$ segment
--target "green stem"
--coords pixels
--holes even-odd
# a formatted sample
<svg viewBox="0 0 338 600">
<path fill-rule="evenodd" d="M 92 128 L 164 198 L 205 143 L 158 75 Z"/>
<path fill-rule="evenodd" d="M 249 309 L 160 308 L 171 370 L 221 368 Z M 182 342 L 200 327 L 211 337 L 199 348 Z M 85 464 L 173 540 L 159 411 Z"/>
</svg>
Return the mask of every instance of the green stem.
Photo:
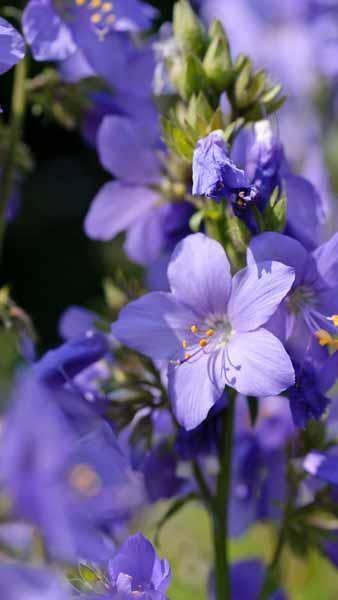
<svg viewBox="0 0 338 600">
<path fill-rule="evenodd" d="M 25 58 L 15 66 L 12 100 L 11 105 L 10 130 L 7 153 L 2 168 L 0 182 L 0 254 L 2 249 L 4 235 L 6 226 L 5 213 L 7 205 L 12 189 L 15 171 L 15 161 L 17 153 L 17 147 L 21 140 L 22 128 L 25 110 L 26 96 L 26 92 L 27 58 Z"/>
<path fill-rule="evenodd" d="M 192 467 L 194 476 L 205 504 L 209 509 L 213 510 L 213 499 L 209 488 L 199 464 L 197 459 L 192 461 Z"/>
<path fill-rule="evenodd" d="M 231 389 L 228 396 L 228 406 L 223 415 L 223 424 L 219 455 L 220 461 L 220 468 L 217 480 L 217 486 L 213 518 L 213 533 L 215 564 L 216 596 L 216 600 L 231 600 L 228 537 L 228 512 L 231 483 L 231 474 L 234 420 L 235 394 Z"/>
</svg>

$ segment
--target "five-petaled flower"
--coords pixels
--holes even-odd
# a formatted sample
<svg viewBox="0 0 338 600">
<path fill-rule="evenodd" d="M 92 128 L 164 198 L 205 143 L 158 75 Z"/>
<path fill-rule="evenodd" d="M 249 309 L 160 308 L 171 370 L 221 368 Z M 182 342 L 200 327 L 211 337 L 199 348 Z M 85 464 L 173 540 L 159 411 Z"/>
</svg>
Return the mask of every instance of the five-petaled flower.
<svg viewBox="0 0 338 600">
<path fill-rule="evenodd" d="M 169 393 L 178 421 L 187 429 L 192 429 L 204 420 L 213 404 L 220 398 L 226 385 L 233 387 L 240 393 L 259 396 L 278 394 L 294 383 L 294 371 L 289 357 L 280 341 L 262 326 L 268 321 L 292 286 L 294 279 L 294 270 L 278 262 L 270 261 L 263 264 L 254 264 L 240 271 L 232 279 L 229 260 L 220 244 L 204 235 L 198 233 L 187 237 L 177 245 L 168 267 L 168 277 L 171 293 L 156 292 L 148 294 L 125 307 L 121 312 L 118 320 L 112 327 L 113 332 L 120 341 L 154 359 L 167 359 L 169 364 Z"/>
</svg>

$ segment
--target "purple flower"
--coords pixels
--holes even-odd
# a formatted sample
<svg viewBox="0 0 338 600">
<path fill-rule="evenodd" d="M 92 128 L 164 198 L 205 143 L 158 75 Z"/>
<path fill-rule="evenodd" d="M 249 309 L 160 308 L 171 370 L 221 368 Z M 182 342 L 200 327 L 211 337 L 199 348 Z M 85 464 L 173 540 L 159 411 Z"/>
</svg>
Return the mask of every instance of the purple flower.
<svg viewBox="0 0 338 600">
<path fill-rule="evenodd" d="M 289 351 L 297 362 L 302 365 L 306 356 L 320 365 L 329 357 L 325 347 L 334 347 L 334 337 L 337 332 L 334 315 L 338 314 L 338 233 L 327 242 L 318 247 L 314 252 L 310 253 L 297 241 L 287 236 L 276 233 L 265 233 L 256 237 L 251 241 L 247 256 L 248 264 L 257 263 L 268 260 L 276 260 L 294 268 L 296 277 L 293 287 L 270 324 L 274 331 L 278 331 L 280 336 L 287 341 Z"/>
<path fill-rule="evenodd" d="M 95 197 L 85 220 L 85 231 L 91 239 L 110 240 L 122 231 L 127 231 L 125 251 L 132 260 L 141 264 L 150 264 L 164 251 L 171 251 L 173 247 L 187 232 L 189 219 L 192 213 L 192 207 L 186 203 L 164 203 L 160 192 L 150 187 L 159 184 L 161 180 L 161 162 L 158 154 L 161 147 L 158 130 L 152 129 L 129 118 L 113 115 L 104 117 L 98 133 L 98 148 L 102 165 L 119 180 L 105 183 Z"/>
<path fill-rule="evenodd" d="M 112 544 L 103 534 L 141 500 L 141 482 L 132 472 L 108 424 L 90 412 L 82 412 L 75 407 L 81 402 L 78 397 L 64 391 L 57 391 L 38 382 L 31 375 L 27 375 L 18 382 L 13 391 L 14 402 L 6 419 L 1 451 L 1 479 L 13 505 L 13 516 L 26 520 L 38 527 L 51 555 L 73 561 L 80 557 L 96 561 L 106 560 Z"/>
<path fill-rule="evenodd" d="M 86 334 L 69 340 L 57 348 L 49 351 L 36 363 L 33 368 L 35 376 L 41 381 L 50 385 L 61 385 L 67 382 L 86 368 L 105 356 L 109 349 L 107 337 L 101 333 L 88 330 Z"/>
<path fill-rule="evenodd" d="M 0 18 L 0 74 L 4 73 L 9 69 L 22 60 L 25 54 L 25 45 L 22 36 L 13 28 L 11 24 L 1 17 Z"/>
<path fill-rule="evenodd" d="M 12 564 L 2 564 L 0 567 L 0 597 L 7 600 L 67 600 L 71 600 L 71 591 L 69 586 L 54 572 L 44 568 L 29 567 L 14 563 Z"/>
<path fill-rule="evenodd" d="M 29 0 L 23 15 L 23 28 L 24 34 L 36 60 L 63 60 L 71 56 L 80 48 L 85 54 L 87 59 L 94 67 L 99 64 L 100 56 L 107 66 L 109 56 L 103 57 L 115 46 L 116 36 L 112 36 L 113 32 L 146 30 L 157 12 L 152 7 L 137 0 L 114 0 L 114 2 L 96 2 L 94 6 L 89 0 L 68 0 L 64 2 L 49 0 Z M 110 53 L 110 60 L 115 57 Z"/>
<path fill-rule="evenodd" d="M 297 427 L 306 427 L 307 423 L 310 419 L 319 420 L 326 410 L 331 401 L 324 394 L 325 388 L 321 377 L 321 373 L 317 374 L 311 364 L 307 363 L 302 365 L 294 364 L 296 379 L 296 383 L 286 393 L 289 399 L 291 411 L 294 422 Z"/>
<path fill-rule="evenodd" d="M 193 186 L 192 193 L 195 195 L 203 195 L 217 199 L 225 197 L 237 190 L 246 190 L 250 188 L 249 182 L 243 170 L 239 169 L 233 162 L 230 157 L 228 148 L 223 135 L 221 131 L 214 131 L 206 137 L 199 140 L 195 149 L 193 159 Z"/>
<path fill-rule="evenodd" d="M 294 372 L 289 358 L 279 340 L 262 326 L 267 322 L 289 290 L 294 280 L 294 270 L 277 262 L 249 266 L 231 278 L 229 261 L 221 245 L 202 234 L 195 234 L 187 237 L 177 245 L 168 267 L 168 277 L 172 293 L 153 292 L 130 304 L 121 311 L 119 319 L 112 327 L 113 334 L 123 343 L 155 359 L 169 360 L 169 392 L 178 421 L 187 429 L 194 429 L 205 419 L 211 407 L 222 395 L 226 384 L 247 395 L 273 395 L 279 393 L 294 383 Z"/>
<path fill-rule="evenodd" d="M 315 451 L 313 451 L 307 454 L 303 462 L 303 468 L 310 474 L 324 481 L 333 485 L 338 485 L 338 456 L 335 450 L 326 453 Z"/>
<path fill-rule="evenodd" d="M 124 542 L 116 555 L 108 563 L 106 580 L 105 585 L 106 590 L 80 597 L 84 600 L 132 600 L 136 597 L 142 600 L 166 600 L 166 591 L 170 583 L 170 566 L 167 560 L 163 560 L 159 559 L 152 544 L 139 532 L 135 535 L 130 537 Z"/>
<path fill-rule="evenodd" d="M 150 502 L 155 502 L 161 499 L 174 497 L 181 492 L 185 480 L 176 474 L 178 463 L 178 458 L 173 449 L 168 448 L 168 444 L 164 443 L 158 445 L 148 452 L 142 465 L 141 469 L 144 475 L 148 497 Z"/>
</svg>

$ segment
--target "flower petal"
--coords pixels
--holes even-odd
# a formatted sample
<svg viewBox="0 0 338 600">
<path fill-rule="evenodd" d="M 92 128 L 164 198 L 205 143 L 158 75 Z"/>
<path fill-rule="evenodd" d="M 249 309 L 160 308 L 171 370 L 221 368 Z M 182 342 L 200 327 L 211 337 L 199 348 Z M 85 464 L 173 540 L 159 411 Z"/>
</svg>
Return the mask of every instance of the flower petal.
<svg viewBox="0 0 338 600">
<path fill-rule="evenodd" d="M 338 279 L 338 233 L 335 233 L 329 241 L 323 244 L 316 249 L 313 254 L 317 267 L 318 271 L 325 282 L 330 287 L 335 286 Z"/>
<path fill-rule="evenodd" d="M 253 238 L 247 252 L 247 261 L 248 265 L 255 263 L 271 260 L 279 262 L 294 268 L 295 272 L 295 285 L 299 285 L 303 280 L 305 276 L 307 265 L 310 259 L 310 255 L 298 241 L 288 236 L 272 232 L 266 232 Z"/>
<path fill-rule="evenodd" d="M 155 359 L 168 359 L 179 352 L 183 340 L 189 330 L 189 324 L 196 322 L 196 314 L 191 310 L 175 300 L 170 293 L 159 292 L 152 292 L 129 304 L 121 310 L 118 320 L 112 326 L 112 332 L 122 343 Z"/>
<path fill-rule="evenodd" d="M 129 118 L 115 115 L 109 116 L 104 117 L 98 132 L 97 142 L 100 159 L 103 166 L 111 173 L 122 180 L 126 183 L 139 184 L 154 183 L 158 182 L 160 175 L 160 164 L 153 148 L 147 145 L 146 132 Z"/>
<path fill-rule="evenodd" d="M 235 330 L 244 331 L 250 331 L 256 329 L 267 322 L 276 310 L 281 302 L 292 286 L 295 278 L 294 271 L 292 268 L 275 261 L 260 262 L 262 263 L 253 264 L 238 272 L 233 278 L 232 289 L 228 307 L 228 315 L 232 326 Z"/>
<path fill-rule="evenodd" d="M 285 178 L 287 200 L 287 222 L 286 233 L 300 241 L 307 249 L 312 250 L 319 242 L 320 238 L 321 224 L 318 215 L 321 208 L 321 201 L 319 196 L 313 185 L 304 178 L 296 175 L 288 174 Z"/>
<path fill-rule="evenodd" d="M 64 60 L 73 54 L 77 49 L 72 37 L 70 30 L 62 20 L 54 9 L 50 0 L 30 0 L 23 14 L 23 31 L 29 45 L 31 46 L 34 58 L 39 61 L 52 60 Z"/>
<path fill-rule="evenodd" d="M 231 288 L 230 263 L 221 245 L 200 232 L 188 236 L 177 245 L 174 251 L 168 267 L 168 277 L 171 289 L 176 298 L 189 306 L 193 306 L 200 315 L 206 316 L 210 314 L 215 315 L 224 315 Z"/>
<path fill-rule="evenodd" d="M 142 265 L 147 265 L 151 263 L 159 257 L 166 244 L 165 229 L 164 223 L 166 214 L 166 205 L 152 207 L 146 212 L 132 225 L 128 231 L 124 247 L 126 253 L 131 260 Z"/>
<path fill-rule="evenodd" d="M 210 409 L 221 396 L 223 391 L 214 384 L 208 374 L 210 356 L 200 353 L 198 357 L 193 358 L 185 362 L 178 366 L 170 365 L 168 373 L 169 392 L 169 396 L 172 403 L 176 417 L 181 426 L 188 430 L 195 429 L 201 422 L 205 420 Z"/>
<path fill-rule="evenodd" d="M 333 454 L 331 455 L 314 451 L 307 454 L 303 462 L 303 468 L 309 473 L 316 477 L 334 485 L 338 485 L 338 456 Z"/>
<path fill-rule="evenodd" d="M 155 204 L 159 196 L 150 189 L 143 187 L 124 185 L 116 181 L 105 183 L 95 197 L 87 214 L 84 225 L 86 233 L 90 238 L 104 241 L 109 240 L 122 231 L 128 228 L 147 212 L 147 210 Z"/>
<path fill-rule="evenodd" d="M 226 379 L 225 383 L 233 387 L 239 392 L 246 395 L 260 396 L 277 395 L 295 383 L 295 378 L 293 366 L 289 357 L 280 341 L 268 331 L 262 328 L 253 332 L 239 333 L 233 337 L 228 346 L 227 358 L 225 366 Z"/>
</svg>

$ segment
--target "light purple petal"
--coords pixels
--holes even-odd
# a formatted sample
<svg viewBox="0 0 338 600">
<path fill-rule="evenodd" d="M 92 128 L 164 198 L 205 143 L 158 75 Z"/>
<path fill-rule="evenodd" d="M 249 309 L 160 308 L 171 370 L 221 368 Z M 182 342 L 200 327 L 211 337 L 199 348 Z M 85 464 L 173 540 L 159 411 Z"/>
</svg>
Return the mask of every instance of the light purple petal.
<svg viewBox="0 0 338 600">
<path fill-rule="evenodd" d="M 289 174 L 285 179 L 287 199 L 287 225 L 286 232 L 300 241 L 307 249 L 311 250 L 318 245 L 320 238 L 321 224 L 317 214 L 321 205 L 321 201 L 318 194 L 313 185 L 304 178 L 294 175 Z"/>
<path fill-rule="evenodd" d="M 329 241 L 321 245 L 313 252 L 313 256 L 316 262 L 319 273 L 329 287 L 335 286 L 338 280 L 338 233 L 335 233 Z"/>
<path fill-rule="evenodd" d="M 162 206 L 152 207 L 139 218 L 130 228 L 127 233 L 126 240 L 124 247 L 126 253 L 131 260 L 142 265 L 147 265 L 151 263 L 160 256 L 161 251 L 165 249 L 166 241 L 164 225 L 167 205 Z"/>
<path fill-rule="evenodd" d="M 187 361 L 178 366 L 171 365 L 168 372 L 169 378 L 169 396 L 172 403 L 177 420 L 186 430 L 191 430 L 198 426 L 201 422 L 205 420 L 210 409 L 221 396 L 223 390 L 218 388 L 208 376 L 209 362 L 209 356 L 201 352 L 198 356 Z"/>
<path fill-rule="evenodd" d="M 309 473 L 321 479 L 334 485 L 338 485 L 338 455 L 330 455 L 314 451 L 307 454 L 303 462 L 303 468 Z"/>
<path fill-rule="evenodd" d="M 0 74 L 5 72 L 20 61 L 25 56 L 25 45 L 22 36 L 13 28 L 11 24 L 4 19 L 0 17 Z"/>
<path fill-rule="evenodd" d="M 305 249 L 298 241 L 288 236 L 272 232 L 266 232 L 253 238 L 250 243 L 247 253 L 247 261 L 248 265 L 254 263 L 266 261 L 270 260 L 277 261 L 286 265 L 293 267 L 295 271 L 295 285 L 299 285 L 304 278 L 310 257 L 309 253 Z"/>
<path fill-rule="evenodd" d="M 137 588 L 137 586 L 151 581 L 154 563 L 156 559 L 155 551 L 151 543 L 140 533 L 128 538 L 123 544 L 120 550 L 114 558 L 109 563 L 109 574 L 113 581 L 118 577 L 120 573 L 125 573 L 133 578 L 133 588 Z"/>
<path fill-rule="evenodd" d="M 23 14 L 23 31 L 28 44 L 31 46 L 34 58 L 39 61 L 52 60 L 64 60 L 73 54 L 77 48 L 73 40 L 70 30 L 62 20 L 54 9 L 50 0 L 30 0 Z"/>
<path fill-rule="evenodd" d="M 190 324 L 196 322 L 196 314 L 191 310 L 178 302 L 169 294 L 162 292 L 152 292 L 129 304 L 121 310 L 118 320 L 112 326 L 112 332 L 122 343 L 155 359 L 168 359 L 179 352 L 182 340 L 186 338 L 189 331 Z"/>
<path fill-rule="evenodd" d="M 200 232 L 188 236 L 177 245 L 174 251 L 168 267 L 168 278 L 171 289 L 176 298 L 188 305 L 192 306 L 201 315 L 224 315 L 231 288 L 231 282 L 230 263 L 221 245 Z"/>
<path fill-rule="evenodd" d="M 159 181 L 160 175 L 160 163 L 153 148 L 147 146 L 144 139 L 145 133 L 136 123 L 127 117 L 115 116 L 108 116 L 104 118 L 98 132 L 97 142 L 99 155 L 102 165 L 111 173 L 125 182 L 135 184 L 140 184 L 155 183 Z"/>
<path fill-rule="evenodd" d="M 227 359 L 225 363 L 227 384 L 232 386 L 239 392 L 246 395 L 260 396 L 277 395 L 292 385 L 295 379 L 293 366 L 289 357 L 280 341 L 268 331 L 262 328 L 253 332 L 235 334 L 228 346 Z"/>
<path fill-rule="evenodd" d="M 232 327 L 237 331 L 250 331 L 256 329 L 267 322 L 276 310 L 281 302 L 292 286 L 294 281 L 294 271 L 292 268 L 275 261 L 267 261 L 261 263 L 253 264 L 237 273 L 233 278 L 232 289 L 228 307 L 228 314 Z"/>
<path fill-rule="evenodd" d="M 95 197 L 87 214 L 84 225 L 86 233 L 90 238 L 104 241 L 112 239 L 116 235 L 129 227 L 134 223 L 152 206 L 158 201 L 158 195 L 150 189 L 143 187 L 124 185 L 116 181 L 105 183 Z"/>
<path fill-rule="evenodd" d="M 59 321 L 58 328 L 59 334 L 63 339 L 68 340 L 84 335 L 89 330 L 95 328 L 95 322 L 99 321 L 98 315 L 94 312 L 79 306 L 74 306 L 69 307 L 63 312 Z"/>
</svg>

